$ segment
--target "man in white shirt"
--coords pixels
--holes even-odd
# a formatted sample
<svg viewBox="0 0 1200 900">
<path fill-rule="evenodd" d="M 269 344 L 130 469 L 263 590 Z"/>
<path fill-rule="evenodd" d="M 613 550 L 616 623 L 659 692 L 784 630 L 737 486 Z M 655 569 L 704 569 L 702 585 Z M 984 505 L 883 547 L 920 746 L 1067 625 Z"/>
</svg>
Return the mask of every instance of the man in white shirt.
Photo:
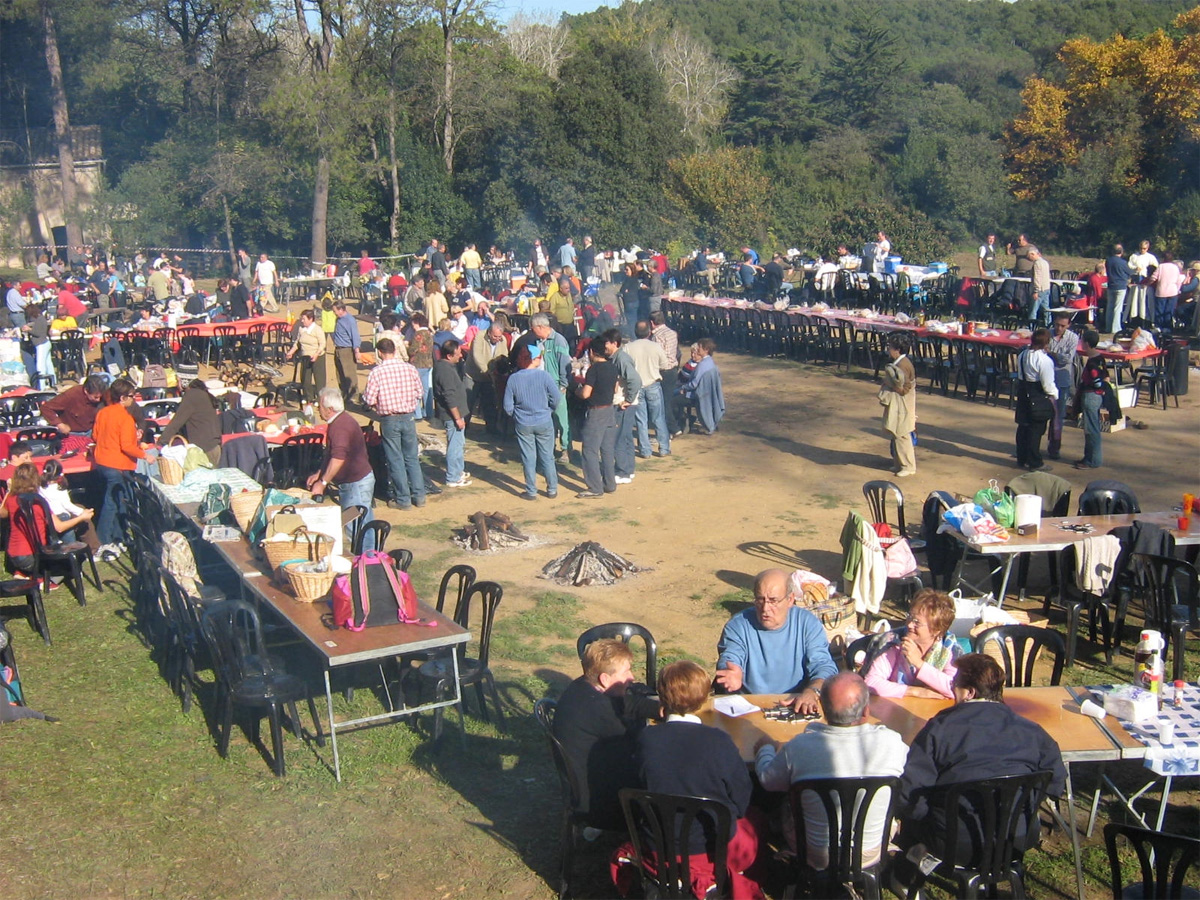
<svg viewBox="0 0 1200 900">
<path fill-rule="evenodd" d="M 978 256 L 978 261 L 979 274 L 981 278 L 989 278 L 997 276 L 998 268 L 996 262 L 996 234 L 988 232 L 985 242 L 979 247 Z"/>
<path fill-rule="evenodd" d="M 1017 423 L 1016 440 L 1017 465 L 1032 471 L 1048 469 L 1044 464 L 1040 451 L 1041 438 L 1054 415 L 1056 401 L 1059 395 L 1054 376 L 1054 364 L 1050 356 L 1045 352 L 1050 340 L 1050 334 L 1047 328 L 1038 328 L 1032 333 L 1030 346 L 1018 356 L 1016 378 L 1017 397 L 1015 418 Z"/>
<path fill-rule="evenodd" d="M 671 456 L 670 441 L 670 430 L 667 423 L 665 399 L 663 393 L 662 372 L 672 368 L 673 364 L 668 358 L 661 344 L 651 339 L 651 327 L 648 321 L 639 321 L 635 327 L 636 340 L 628 344 L 624 349 L 631 359 L 642 383 L 642 388 L 634 407 L 636 434 L 638 455 L 645 459 L 651 456 L 649 426 L 653 424 L 659 447 L 658 456 Z"/>
<path fill-rule="evenodd" d="M 1148 298 L 1150 289 L 1143 282 L 1149 276 L 1148 269 L 1159 265 L 1157 257 L 1150 251 L 1151 245 L 1149 240 L 1142 240 L 1139 251 L 1130 255 L 1128 259 L 1129 265 L 1137 278 L 1129 283 L 1127 298 L 1127 321 L 1140 317 L 1148 324 L 1152 317 L 1153 307 Z"/>
<path fill-rule="evenodd" d="M 890 241 L 882 230 L 877 233 L 877 241 L 875 246 L 873 271 L 878 274 L 882 274 L 884 270 L 886 259 L 891 253 L 891 246 Z"/>
<path fill-rule="evenodd" d="M 275 295 L 275 288 L 277 280 L 277 271 L 275 265 L 268 257 L 266 253 L 261 253 L 259 260 L 255 267 L 254 284 L 262 289 L 259 302 L 262 309 L 266 311 L 274 312 L 278 310 L 278 305 Z"/>
<path fill-rule="evenodd" d="M 755 749 L 755 770 L 762 787 L 771 791 L 788 791 L 793 783 L 804 779 L 899 775 L 903 772 L 909 749 L 899 734 L 882 725 L 868 723 L 869 691 L 863 677 L 846 671 L 826 680 L 820 693 L 820 702 L 827 723 L 814 722 L 780 748 L 768 737 L 761 738 Z M 802 803 L 804 814 L 807 859 L 810 866 L 819 870 L 828 868 L 828 820 L 822 803 L 812 791 L 803 793 Z M 863 865 L 872 865 L 879 857 L 888 837 L 883 834 L 884 820 L 890 799 L 888 789 L 877 793 L 868 811 L 864 832 Z"/>
</svg>

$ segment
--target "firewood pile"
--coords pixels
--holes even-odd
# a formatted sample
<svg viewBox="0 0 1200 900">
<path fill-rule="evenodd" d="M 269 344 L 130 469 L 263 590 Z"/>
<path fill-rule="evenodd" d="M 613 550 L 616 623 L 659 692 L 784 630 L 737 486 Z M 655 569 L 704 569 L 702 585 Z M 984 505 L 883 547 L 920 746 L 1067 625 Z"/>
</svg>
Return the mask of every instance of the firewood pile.
<svg viewBox="0 0 1200 900">
<path fill-rule="evenodd" d="M 468 524 L 455 535 L 454 541 L 465 549 L 488 551 L 510 549 L 514 547 L 528 545 L 531 538 L 514 525 L 510 517 L 500 512 L 487 513 L 478 511 L 468 517 Z"/>
<path fill-rule="evenodd" d="M 587 541 L 577 545 L 565 554 L 552 561 L 542 568 L 542 576 L 563 585 L 584 586 L 598 584 L 612 584 L 625 576 L 645 571 L 622 557 L 606 549 L 595 541 Z"/>
</svg>

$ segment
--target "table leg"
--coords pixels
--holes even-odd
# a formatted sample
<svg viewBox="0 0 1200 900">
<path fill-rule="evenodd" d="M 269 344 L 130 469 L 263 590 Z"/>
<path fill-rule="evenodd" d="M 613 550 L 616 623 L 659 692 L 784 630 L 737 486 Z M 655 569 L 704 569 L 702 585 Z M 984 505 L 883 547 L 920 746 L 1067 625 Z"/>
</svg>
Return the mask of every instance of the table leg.
<svg viewBox="0 0 1200 900">
<path fill-rule="evenodd" d="M 1002 607 L 1007 595 L 1007 591 L 1013 566 L 1018 554 L 1007 554 L 1001 582 L 1000 592 L 997 601 L 998 607 Z"/>
<path fill-rule="evenodd" d="M 1070 830 L 1074 857 L 1077 885 L 1077 897 L 1081 900 L 1085 898 L 1080 846 L 1078 833 L 1071 767 L 1070 763 L 1064 763 L 1066 774 L 1066 788 L 1069 816 L 1067 824 Z"/>
<path fill-rule="evenodd" d="M 324 671 L 324 678 L 330 733 L 336 780 L 341 782 L 340 767 L 340 760 L 337 742 L 337 728 L 334 715 L 330 674 L 330 670 L 327 666 Z"/>
<path fill-rule="evenodd" d="M 1168 774 L 1165 778 L 1161 797 L 1155 831 L 1161 832 L 1171 788 L 1171 785 L 1173 776 Z"/>
</svg>

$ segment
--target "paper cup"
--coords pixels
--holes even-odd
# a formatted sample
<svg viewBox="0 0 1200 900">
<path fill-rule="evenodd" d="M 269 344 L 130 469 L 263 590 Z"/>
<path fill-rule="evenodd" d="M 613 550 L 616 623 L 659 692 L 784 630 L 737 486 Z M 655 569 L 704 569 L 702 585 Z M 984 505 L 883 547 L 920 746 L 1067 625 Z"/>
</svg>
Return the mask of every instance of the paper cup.
<svg viewBox="0 0 1200 900">
<path fill-rule="evenodd" d="M 1103 707 L 1089 699 L 1083 701 L 1080 707 L 1080 712 L 1084 715 L 1098 719 L 1104 719 L 1106 714 Z"/>
<path fill-rule="evenodd" d="M 1175 722 L 1171 720 L 1160 721 L 1159 728 L 1159 743 L 1162 745 L 1173 745 L 1174 741 Z"/>
</svg>

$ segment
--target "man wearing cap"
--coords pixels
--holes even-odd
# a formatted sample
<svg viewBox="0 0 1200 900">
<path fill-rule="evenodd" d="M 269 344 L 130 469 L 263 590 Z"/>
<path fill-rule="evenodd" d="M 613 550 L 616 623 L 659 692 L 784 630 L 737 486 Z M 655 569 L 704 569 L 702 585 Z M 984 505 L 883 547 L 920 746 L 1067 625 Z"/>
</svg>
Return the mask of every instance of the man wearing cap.
<svg viewBox="0 0 1200 900">
<path fill-rule="evenodd" d="M 547 497 L 557 497 L 557 476 L 554 459 L 554 431 L 553 414 L 561 397 L 555 380 L 543 367 L 544 360 L 541 347 L 533 343 L 521 349 L 516 356 L 517 370 L 509 377 L 503 399 L 504 410 L 513 419 L 523 467 L 525 482 L 524 500 L 537 500 L 536 473 L 540 467 L 546 480 Z"/>
</svg>

